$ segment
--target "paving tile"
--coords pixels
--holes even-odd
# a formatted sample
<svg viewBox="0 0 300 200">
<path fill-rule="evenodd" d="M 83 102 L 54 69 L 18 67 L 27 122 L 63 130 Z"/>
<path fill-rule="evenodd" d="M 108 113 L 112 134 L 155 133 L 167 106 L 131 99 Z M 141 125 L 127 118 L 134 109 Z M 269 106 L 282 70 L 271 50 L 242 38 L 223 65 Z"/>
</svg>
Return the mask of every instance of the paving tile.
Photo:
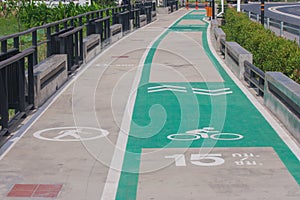
<svg viewBox="0 0 300 200">
<path fill-rule="evenodd" d="M 43 191 L 39 190 L 41 191 L 35 191 L 33 195 L 32 196 L 32 197 L 36 197 L 51 198 L 56 198 L 58 195 L 60 191 L 61 190 L 55 191 Z"/>
<path fill-rule="evenodd" d="M 7 195 L 7 197 L 31 197 L 33 193 L 33 191 L 10 191 Z"/>
<path fill-rule="evenodd" d="M 7 195 L 7 197 L 25 197 L 29 198 L 33 197 L 48 198 L 56 198 L 61 190 L 62 186 L 62 184 L 15 184 L 14 186 Z"/>
<path fill-rule="evenodd" d="M 37 191 L 60 191 L 62 187 L 62 184 L 40 184 L 37 189 Z"/>
</svg>

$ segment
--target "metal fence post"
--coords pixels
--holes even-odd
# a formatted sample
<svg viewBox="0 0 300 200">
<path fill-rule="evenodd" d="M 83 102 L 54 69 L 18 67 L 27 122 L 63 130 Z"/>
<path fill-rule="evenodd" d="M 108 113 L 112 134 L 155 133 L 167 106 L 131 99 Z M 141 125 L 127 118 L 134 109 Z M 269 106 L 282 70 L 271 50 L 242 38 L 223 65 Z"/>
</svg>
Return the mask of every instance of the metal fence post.
<svg viewBox="0 0 300 200">
<path fill-rule="evenodd" d="M 267 29 L 270 29 L 270 18 L 267 18 Z"/>
<path fill-rule="evenodd" d="M 259 18 L 260 18 L 259 14 L 256 14 L 256 21 L 259 22 Z"/>
<path fill-rule="evenodd" d="M 299 36 L 298 34 L 299 45 L 300 47 L 300 28 L 299 30 Z"/>
<path fill-rule="evenodd" d="M 18 67 L 17 71 L 18 75 L 18 99 L 19 103 L 18 107 L 19 111 L 24 112 L 25 112 L 25 60 L 23 57 L 18 63 Z"/>
<path fill-rule="evenodd" d="M 51 38 L 51 27 L 47 27 L 46 31 L 47 43 L 47 57 L 50 57 L 52 53 L 52 47 L 51 43 L 52 45 Z"/>
<path fill-rule="evenodd" d="M 284 36 L 283 28 L 284 24 L 284 22 L 280 22 L 280 35 L 281 37 Z"/>
<path fill-rule="evenodd" d="M 2 129 L 8 129 L 9 114 L 8 111 L 8 95 L 7 90 L 8 92 L 7 79 L 7 69 L 5 68 L 1 70 L 0 71 L 0 81 L 1 85 L 0 90 L 0 107 L 1 121 Z"/>
<path fill-rule="evenodd" d="M 1 51 L 2 53 L 6 53 L 7 51 L 7 40 L 5 40 L 1 42 Z"/>
<path fill-rule="evenodd" d="M 38 63 L 38 55 L 37 40 L 37 30 L 34 30 L 32 33 L 32 45 L 35 50 L 33 54 L 34 57 L 33 58 L 34 65 Z"/>
<path fill-rule="evenodd" d="M 19 50 L 19 37 L 16 37 L 12 40 L 14 40 L 14 48 Z"/>
<path fill-rule="evenodd" d="M 34 63 L 33 65 L 34 59 L 33 54 L 30 54 L 28 57 L 28 103 L 30 104 L 34 104 L 34 78 L 33 69 Z"/>
</svg>

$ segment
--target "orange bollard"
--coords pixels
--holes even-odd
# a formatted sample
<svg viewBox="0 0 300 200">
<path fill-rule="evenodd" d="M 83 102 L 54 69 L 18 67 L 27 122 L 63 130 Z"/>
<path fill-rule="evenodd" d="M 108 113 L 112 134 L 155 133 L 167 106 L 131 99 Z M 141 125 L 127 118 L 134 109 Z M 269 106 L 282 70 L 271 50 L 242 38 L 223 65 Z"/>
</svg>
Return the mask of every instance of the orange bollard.
<svg viewBox="0 0 300 200">
<path fill-rule="evenodd" d="M 206 17 L 208 14 L 208 8 L 207 4 L 209 3 L 205 2 L 204 2 L 206 13 Z"/>
<path fill-rule="evenodd" d="M 212 7 L 208 7 L 207 13 L 207 17 L 212 17 Z"/>
<path fill-rule="evenodd" d="M 198 10 L 198 0 L 196 0 L 196 10 Z"/>
</svg>

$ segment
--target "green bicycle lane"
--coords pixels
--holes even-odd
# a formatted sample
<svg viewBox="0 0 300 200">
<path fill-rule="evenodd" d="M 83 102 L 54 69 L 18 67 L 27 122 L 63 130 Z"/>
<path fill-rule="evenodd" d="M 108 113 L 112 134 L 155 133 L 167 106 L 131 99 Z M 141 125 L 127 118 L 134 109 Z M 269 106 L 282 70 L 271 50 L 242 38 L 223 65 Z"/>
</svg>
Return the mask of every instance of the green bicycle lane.
<svg viewBox="0 0 300 200">
<path fill-rule="evenodd" d="M 179 198 L 176 188 L 183 184 L 190 181 L 190 185 L 186 183 L 187 189 L 182 192 L 190 191 L 200 179 L 203 179 L 198 187 L 202 187 L 209 182 L 210 177 L 214 177 L 212 184 L 221 176 L 225 176 L 219 184 L 223 185 L 232 182 L 227 179 L 232 178 L 235 186 L 240 182 L 243 173 L 249 184 L 244 188 L 253 187 L 253 191 L 260 190 L 261 185 L 255 186 L 255 179 L 266 184 L 275 183 L 280 185 L 264 189 L 277 195 L 275 191 L 281 185 L 288 187 L 292 186 L 294 192 L 290 199 L 299 198 L 300 172 L 300 164 L 298 159 L 281 139 L 271 126 L 224 70 L 212 53 L 209 48 L 207 38 L 207 31 L 208 24 L 202 25 L 179 25 L 182 20 L 203 20 L 204 15 L 200 12 L 195 15 L 196 11 L 192 11 L 180 19 L 157 39 L 153 44 L 146 58 L 136 98 L 132 119 L 130 131 L 128 138 L 116 199 L 143 199 L 150 198 L 152 193 L 161 193 L 152 196 L 162 200 L 165 193 L 171 192 Z M 207 56 L 225 82 L 223 82 L 158 82 L 150 82 L 151 65 L 161 42 L 173 31 L 178 32 L 202 32 L 202 44 Z M 204 192 L 189 194 L 189 197 L 197 197 Z M 279 194 L 278 198 L 286 198 L 285 194 Z M 242 174 L 232 174 L 228 176 L 233 170 Z M 171 166 L 174 173 L 166 171 Z M 221 195 L 225 191 L 216 191 Z M 177 173 L 178 179 L 173 179 Z M 142 193 L 149 192 L 148 196 Z M 170 178 L 170 182 L 164 180 Z M 229 190 L 233 192 L 240 190 Z M 161 179 L 159 182 L 154 179 Z M 195 169 L 198 173 L 193 173 Z M 193 177 L 198 180 L 193 181 Z M 214 196 L 216 200 L 219 196 Z M 168 187 L 172 188 L 169 192 Z"/>
</svg>

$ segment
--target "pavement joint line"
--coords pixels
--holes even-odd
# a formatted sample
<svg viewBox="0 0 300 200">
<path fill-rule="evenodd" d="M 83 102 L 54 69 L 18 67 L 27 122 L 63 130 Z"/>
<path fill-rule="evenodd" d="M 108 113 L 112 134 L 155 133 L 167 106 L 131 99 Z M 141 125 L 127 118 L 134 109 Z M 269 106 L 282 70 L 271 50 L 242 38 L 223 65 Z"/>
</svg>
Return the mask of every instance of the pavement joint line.
<svg viewBox="0 0 300 200">
<path fill-rule="evenodd" d="M 246 96 L 249 100 L 262 115 L 275 131 L 278 135 L 289 148 L 297 158 L 300 162 L 300 148 L 297 144 L 291 137 L 287 131 L 282 127 L 279 124 L 276 120 L 274 116 L 267 111 L 267 107 L 266 109 L 251 93 L 233 73 L 224 62 L 217 54 L 215 50 L 213 48 L 212 42 L 210 36 L 210 25 L 211 27 L 210 23 L 207 29 L 207 38 L 209 45 L 208 45 L 210 50 L 223 68 L 230 77 L 238 87 Z"/>
<path fill-rule="evenodd" d="M 19 130 L 6 142 L 1 146 L 0 151 L 0 162 L 14 146 L 27 132 L 36 122 L 48 109 L 77 79 L 88 69 L 93 65 L 96 60 L 97 59 L 112 48 L 122 41 L 126 39 L 136 32 L 137 31 L 142 30 L 146 28 L 152 24 L 153 23 L 149 23 L 141 28 L 136 30 L 121 38 L 121 39 L 110 45 L 102 51 L 96 56 L 88 63 L 83 65 L 75 72 L 74 76 L 70 77 L 68 81 L 55 93 L 39 108 L 37 110 Z"/>
<path fill-rule="evenodd" d="M 139 86 L 144 66 L 147 56 L 153 45 L 163 34 L 167 32 L 170 27 L 172 26 L 184 16 L 190 13 L 188 12 L 177 18 L 180 18 L 166 28 L 155 38 L 151 42 L 146 49 L 140 61 L 137 72 L 132 87 L 131 93 L 134 94 L 134 98 L 128 100 L 125 110 L 119 134 L 117 141 L 115 150 L 113 156 L 110 167 L 105 184 L 102 195 L 101 199 L 105 200 L 108 199 L 115 199 L 117 194 L 119 180 L 121 175 L 122 167 L 126 149 L 128 138 L 128 134 L 130 129 L 130 125 L 132 117 L 135 101 L 136 101 L 137 89 Z M 121 149 L 121 152 L 118 152 L 119 149 Z"/>
</svg>

